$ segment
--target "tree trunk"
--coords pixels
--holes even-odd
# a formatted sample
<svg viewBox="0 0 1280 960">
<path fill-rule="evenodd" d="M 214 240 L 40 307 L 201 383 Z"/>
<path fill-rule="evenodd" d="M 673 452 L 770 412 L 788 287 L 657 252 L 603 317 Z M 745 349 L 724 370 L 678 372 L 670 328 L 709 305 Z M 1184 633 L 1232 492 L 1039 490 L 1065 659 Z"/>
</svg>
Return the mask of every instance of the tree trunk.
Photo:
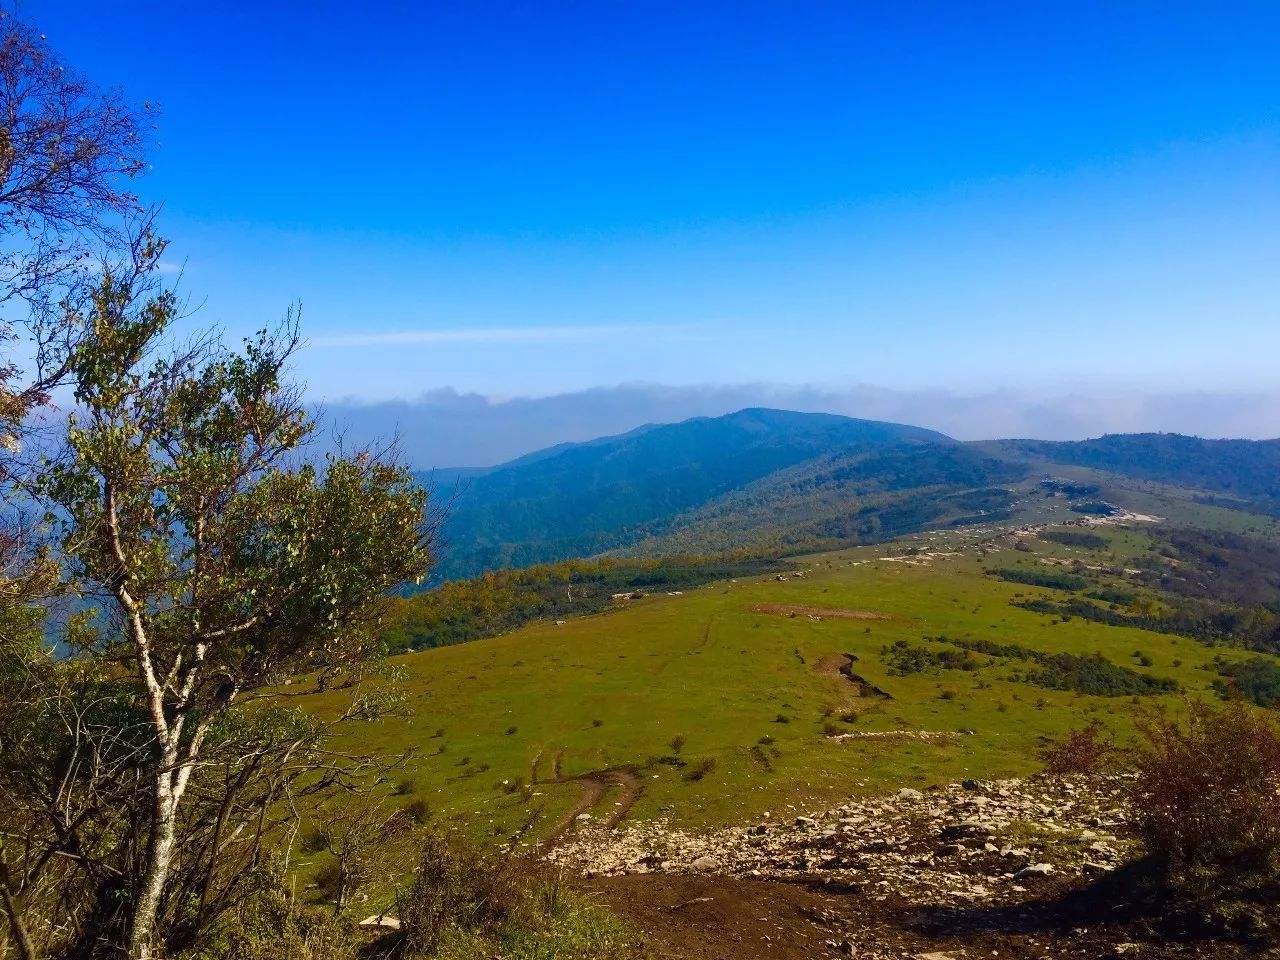
<svg viewBox="0 0 1280 960">
<path fill-rule="evenodd" d="M 20 910 L 8 888 L 7 884 L 0 884 L 8 927 L 17 945 L 17 952 L 20 960 L 37 960 L 37 954 L 35 946 L 21 919 Z M 7 944 L 8 934 L 0 942 L 0 946 L 7 954 Z"/>
<path fill-rule="evenodd" d="M 155 811 L 147 865 L 140 894 L 136 903 L 131 923 L 128 956 L 132 960 L 149 960 L 153 955 L 152 942 L 157 915 L 165 881 L 171 867 L 175 846 L 178 797 L 168 772 L 160 771 L 155 789 Z"/>
<path fill-rule="evenodd" d="M 0 853 L 0 899 L 3 903 L 4 914 L 7 919 L 8 932 L 0 931 L 4 935 L 0 940 L 0 957 L 7 956 L 9 931 L 17 945 L 17 950 L 20 960 L 37 960 L 37 953 L 35 945 L 22 919 L 22 908 L 11 888 L 11 878 L 2 853 Z"/>
</svg>

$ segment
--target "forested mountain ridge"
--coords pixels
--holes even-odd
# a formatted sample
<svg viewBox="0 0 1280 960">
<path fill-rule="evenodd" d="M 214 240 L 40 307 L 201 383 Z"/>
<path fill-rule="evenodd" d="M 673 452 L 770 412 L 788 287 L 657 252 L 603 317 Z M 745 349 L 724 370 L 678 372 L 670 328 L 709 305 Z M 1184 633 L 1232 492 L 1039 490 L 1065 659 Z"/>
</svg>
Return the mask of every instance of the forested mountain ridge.
<svg viewBox="0 0 1280 960">
<path fill-rule="evenodd" d="M 922 428 L 820 414 L 754 408 L 715 418 L 698 418 L 673 424 L 646 425 L 620 435 L 554 446 L 486 470 L 441 471 L 423 478 L 439 492 L 447 513 L 438 578 L 451 579 L 480 572 L 621 550 L 644 552 L 787 551 L 879 541 L 920 529 L 1009 519 L 1018 503 L 1034 505 L 1036 478 L 1059 467 L 1085 468 L 1106 475 L 1178 486 L 1200 501 L 1267 512 L 1280 508 L 1280 441 L 1209 440 L 1172 434 L 1111 435 L 1079 442 L 1016 440 L 963 443 Z"/>
<path fill-rule="evenodd" d="M 742 489 L 731 492 L 670 523 L 671 533 L 645 548 L 658 552 L 681 550 L 700 552 L 744 549 L 788 551 L 884 540 L 934 525 L 960 525 L 1008 518 L 1015 496 L 1008 486 L 1028 478 L 1026 463 L 992 457 L 967 445 L 935 445 L 903 444 L 819 457 L 780 471 Z"/>
<path fill-rule="evenodd" d="M 674 424 L 642 427 L 621 435 L 539 451 L 460 482 L 442 533 L 446 548 L 438 571 L 447 579 L 484 570 L 581 556 L 626 546 L 671 518 L 698 507 L 727 492 L 814 457 L 893 444 L 955 445 L 951 437 L 923 428 L 829 415 L 754 408 L 715 418 L 697 418 Z"/>
<path fill-rule="evenodd" d="M 1142 433 L 1138 434 L 1112 434 L 1082 441 L 1062 442 L 1031 440 L 1005 440 L 997 445 L 1010 455 L 1039 457 L 1059 463 L 1077 465 L 1138 478 L 1225 494 L 1244 499 L 1280 501 L 1280 440 L 1209 439 L 1170 433 Z"/>
</svg>

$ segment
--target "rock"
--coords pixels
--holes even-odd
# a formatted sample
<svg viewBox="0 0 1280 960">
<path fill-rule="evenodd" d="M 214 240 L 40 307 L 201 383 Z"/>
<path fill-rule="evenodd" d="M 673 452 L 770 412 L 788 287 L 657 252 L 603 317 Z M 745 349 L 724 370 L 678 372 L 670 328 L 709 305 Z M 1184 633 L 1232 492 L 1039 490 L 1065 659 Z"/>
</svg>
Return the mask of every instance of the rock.
<svg viewBox="0 0 1280 960">
<path fill-rule="evenodd" d="M 1014 879 L 1021 879 L 1032 876 L 1042 875 L 1048 875 L 1054 872 L 1055 869 L 1052 864 L 1042 862 L 1029 865 L 1019 870 L 1014 873 Z"/>
</svg>

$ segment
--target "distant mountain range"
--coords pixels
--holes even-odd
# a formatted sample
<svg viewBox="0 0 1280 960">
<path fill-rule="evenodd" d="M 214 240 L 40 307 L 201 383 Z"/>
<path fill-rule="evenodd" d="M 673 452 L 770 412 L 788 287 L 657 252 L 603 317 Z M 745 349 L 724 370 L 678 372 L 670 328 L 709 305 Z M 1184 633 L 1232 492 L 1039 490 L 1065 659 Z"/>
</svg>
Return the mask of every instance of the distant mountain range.
<svg viewBox="0 0 1280 960">
<path fill-rule="evenodd" d="M 964 444 L 938 432 L 917 427 L 831 415 L 753 408 L 719 417 L 640 427 L 624 434 L 547 448 L 492 468 L 438 471 L 421 476 L 445 511 L 438 576 L 449 580 L 485 571 L 624 549 L 647 552 L 706 552 L 744 549 L 785 551 L 881 540 L 914 530 L 1008 518 L 1032 501 L 1038 478 L 1059 467 L 1164 483 L 1222 497 L 1228 505 L 1272 512 L 1280 505 L 1280 441 L 1213 441 L 1167 434 L 1116 435 L 1080 442 L 1017 440 Z"/>
</svg>

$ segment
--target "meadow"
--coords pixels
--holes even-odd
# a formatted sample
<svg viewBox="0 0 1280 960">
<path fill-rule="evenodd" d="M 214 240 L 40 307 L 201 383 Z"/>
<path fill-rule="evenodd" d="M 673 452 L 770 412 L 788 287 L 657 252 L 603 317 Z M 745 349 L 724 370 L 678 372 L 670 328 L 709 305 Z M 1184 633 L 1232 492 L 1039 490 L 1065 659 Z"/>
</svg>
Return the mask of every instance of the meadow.
<svg viewBox="0 0 1280 960">
<path fill-rule="evenodd" d="M 854 796 L 975 778 L 1022 776 L 1039 768 L 1038 751 L 1047 740 L 1095 720 L 1125 737 L 1136 707 L 1177 706 L 1185 696 L 1212 696 L 1216 658 L 1244 659 L 1246 650 L 1205 646 L 1188 638 L 1027 611 L 1014 602 L 1064 598 L 1063 591 L 1003 580 L 988 571 L 1075 569 L 1097 587 L 1125 579 L 1116 572 L 1152 545 L 1140 524 L 1133 529 L 1101 528 L 1108 545 L 1091 551 L 991 527 L 923 534 L 890 544 L 804 556 L 795 563 L 801 575 L 773 574 L 715 582 L 672 595 L 658 593 L 591 615 L 535 622 L 504 635 L 394 658 L 404 712 L 352 733 L 352 747 L 410 753 L 398 791 L 400 802 L 426 804 L 433 818 L 476 837 L 507 838 L 526 827 L 528 845 L 571 826 L 576 817 L 662 819 L 693 829 L 793 815 Z M 980 654 L 965 669 L 930 666 L 904 673 L 892 647 L 941 652 L 976 643 L 1010 644 L 1043 654 L 1099 655 L 1130 672 L 1177 683 L 1180 692 L 1139 697 L 1090 695 L 1028 683 L 1026 661 Z M 318 696 L 309 707 L 324 711 L 327 699 Z"/>
</svg>

